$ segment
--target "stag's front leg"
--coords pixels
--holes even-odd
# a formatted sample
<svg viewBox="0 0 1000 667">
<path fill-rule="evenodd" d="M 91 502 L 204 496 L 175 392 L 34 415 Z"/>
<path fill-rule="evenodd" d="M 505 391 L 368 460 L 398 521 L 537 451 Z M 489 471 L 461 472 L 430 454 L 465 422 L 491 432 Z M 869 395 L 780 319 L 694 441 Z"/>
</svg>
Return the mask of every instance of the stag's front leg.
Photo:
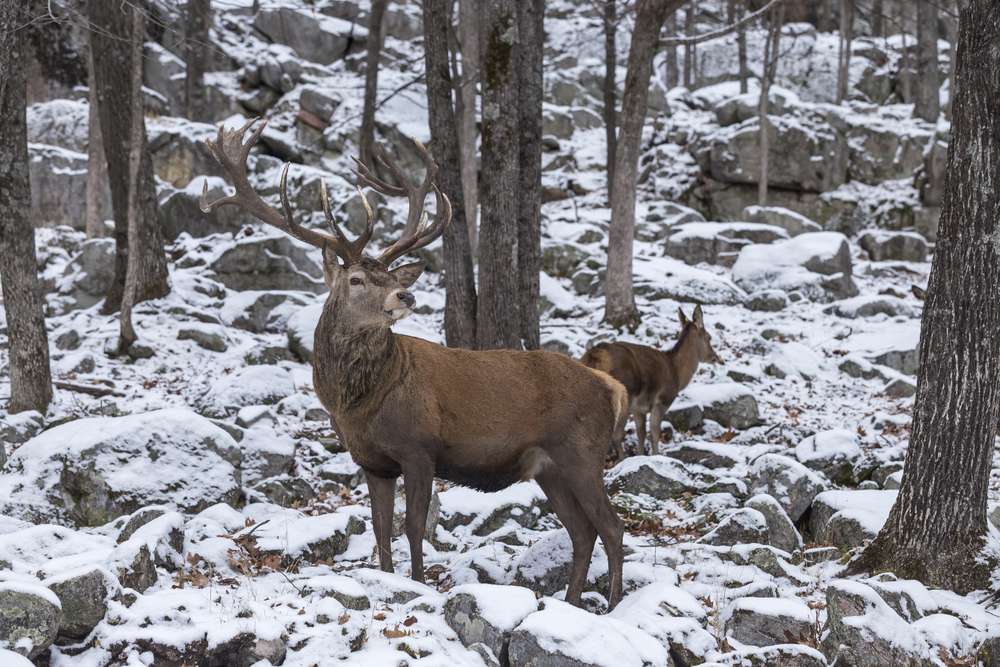
<svg viewBox="0 0 1000 667">
<path fill-rule="evenodd" d="M 366 470 L 366 478 L 368 485 L 372 516 L 373 528 L 375 534 L 380 567 L 382 571 L 393 573 L 394 569 L 392 560 L 391 539 L 396 478 L 379 477 Z"/>
<path fill-rule="evenodd" d="M 411 554 L 411 579 L 424 584 L 423 551 L 423 544 L 426 522 L 432 490 L 433 476 L 433 469 L 431 465 L 422 463 L 403 468 L 403 472 L 406 501 L 406 511 L 405 526 Z"/>
</svg>

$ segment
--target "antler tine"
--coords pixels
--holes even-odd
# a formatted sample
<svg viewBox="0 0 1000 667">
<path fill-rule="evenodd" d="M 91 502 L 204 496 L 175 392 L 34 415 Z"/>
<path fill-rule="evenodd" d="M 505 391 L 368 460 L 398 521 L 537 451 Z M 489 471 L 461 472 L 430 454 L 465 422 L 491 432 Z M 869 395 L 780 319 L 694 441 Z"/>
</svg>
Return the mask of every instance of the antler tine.
<svg viewBox="0 0 1000 667">
<path fill-rule="evenodd" d="M 393 196 L 406 196 L 406 190 L 402 187 L 393 185 L 379 178 L 372 173 L 368 166 L 362 163 L 358 158 L 351 156 L 357 166 L 355 172 L 359 181 L 359 185 L 367 186 L 383 194 Z"/>
<path fill-rule="evenodd" d="M 403 236 L 383 252 L 379 257 L 379 261 L 388 266 L 397 259 L 407 253 L 425 247 L 441 236 L 452 220 L 452 208 L 449 198 L 433 183 L 431 186 L 435 194 L 437 207 L 434 217 L 434 221 L 428 226 L 424 225 L 427 219 L 426 213 L 422 217 L 422 223 L 413 234 Z"/>
<path fill-rule="evenodd" d="M 404 195 L 409 199 L 407 221 L 402 233 L 404 237 L 416 233 L 423 215 L 424 203 L 431 186 L 437 167 L 427 152 L 420 143 L 413 140 L 427 168 L 424 179 L 419 187 L 414 187 L 404 174 L 394 159 L 381 147 L 377 148 L 376 159 L 388 169 L 400 184 Z"/>
</svg>

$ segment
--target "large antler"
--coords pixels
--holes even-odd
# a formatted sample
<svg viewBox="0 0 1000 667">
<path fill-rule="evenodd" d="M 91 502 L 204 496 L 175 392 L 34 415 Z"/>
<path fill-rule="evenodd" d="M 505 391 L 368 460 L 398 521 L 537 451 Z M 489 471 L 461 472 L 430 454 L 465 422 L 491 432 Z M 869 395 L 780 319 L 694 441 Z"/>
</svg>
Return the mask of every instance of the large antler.
<svg viewBox="0 0 1000 667">
<path fill-rule="evenodd" d="M 263 222 L 277 228 L 306 243 L 319 248 L 333 250 L 346 266 L 361 260 L 362 252 L 371 235 L 375 215 L 364 201 L 369 218 L 365 233 L 353 242 L 348 241 L 341 229 L 332 218 L 325 183 L 321 187 L 324 213 L 335 235 L 328 234 L 301 226 L 294 220 L 287 194 L 287 175 L 290 164 L 286 162 L 281 174 L 279 188 L 282 210 L 281 214 L 262 199 L 247 179 L 247 161 L 250 151 L 259 139 L 267 124 L 266 120 L 260 123 L 244 144 L 243 138 L 246 132 L 258 119 L 252 119 L 236 130 L 228 130 L 221 124 L 215 142 L 205 142 L 222 167 L 235 189 L 235 193 L 212 201 L 208 201 L 208 182 L 205 182 L 200 203 L 201 210 L 207 213 L 220 206 L 231 205 L 237 206 Z"/>
<path fill-rule="evenodd" d="M 426 167 L 425 177 L 419 186 L 413 186 L 393 159 L 380 147 L 376 147 L 376 159 L 391 173 L 398 185 L 393 185 L 377 177 L 369 167 L 358 160 L 356 172 L 359 186 L 367 186 L 386 196 L 404 196 L 408 198 L 409 205 L 406 224 L 400 238 L 380 254 L 378 260 L 387 267 L 404 254 L 425 247 L 440 236 L 451 221 L 452 211 L 450 200 L 440 190 L 435 182 L 438 167 L 424 146 L 414 139 L 414 144 Z M 424 209 L 426 197 L 432 190 L 436 199 L 436 209 L 433 220 L 429 223 L 427 214 Z M 371 212 L 366 199 L 362 197 L 371 223 Z"/>
</svg>

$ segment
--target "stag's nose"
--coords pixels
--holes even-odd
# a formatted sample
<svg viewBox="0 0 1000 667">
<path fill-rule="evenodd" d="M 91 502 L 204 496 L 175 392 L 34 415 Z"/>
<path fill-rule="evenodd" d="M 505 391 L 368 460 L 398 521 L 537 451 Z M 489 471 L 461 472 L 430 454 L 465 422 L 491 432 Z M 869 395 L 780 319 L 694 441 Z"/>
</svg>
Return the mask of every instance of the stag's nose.
<svg viewBox="0 0 1000 667">
<path fill-rule="evenodd" d="M 415 297 L 410 291 L 400 290 L 396 295 L 399 301 L 404 304 L 408 308 L 412 308 L 415 304 Z"/>
</svg>

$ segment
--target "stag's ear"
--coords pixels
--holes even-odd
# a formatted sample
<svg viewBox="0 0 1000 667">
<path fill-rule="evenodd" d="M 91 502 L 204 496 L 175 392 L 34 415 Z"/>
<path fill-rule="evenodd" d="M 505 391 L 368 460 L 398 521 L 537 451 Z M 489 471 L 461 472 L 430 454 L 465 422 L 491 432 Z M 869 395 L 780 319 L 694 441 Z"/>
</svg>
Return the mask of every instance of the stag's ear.
<svg viewBox="0 0 1000 667">
<path fill-rule="evenodd" d="M 343 269 L 334 250 L 328 246 L 323 246 L 323 261 L 324 279 L 328 288 L 332 289 L 335 278 Z"/>
<path fill-rule="evenodd" d="M 680 324 L 683 329 L 688 323 L 688 319 L 684 313 L 682 308 L 678 307 L 678 315 Z"/>
<path fill-rule="evenodd" d="M 693 321 L 697 326 L 702 327 L 704 326 L 702 309 L 700 304 L 696 306 L 693 315 Z"/>
<path fill-rule="evenodd" d="M 403 265 L 389 272 L 396 277 L 400 284 L 404 288 L 408 288 L 414 284 L 423 272 L 425 267 L 423 262 L 419 261 Z"/>
</svg>

